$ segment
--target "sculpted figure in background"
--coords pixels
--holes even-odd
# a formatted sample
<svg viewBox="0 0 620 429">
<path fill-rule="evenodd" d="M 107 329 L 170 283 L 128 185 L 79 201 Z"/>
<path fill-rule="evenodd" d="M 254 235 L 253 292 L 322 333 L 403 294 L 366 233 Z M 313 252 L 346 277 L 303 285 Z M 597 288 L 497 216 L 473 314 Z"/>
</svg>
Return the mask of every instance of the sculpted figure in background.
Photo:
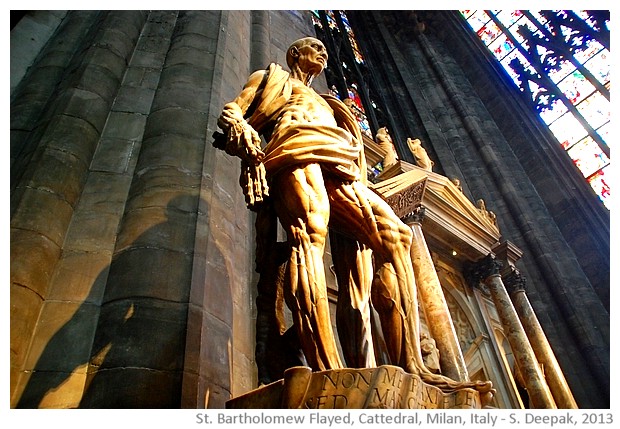
<svg viewBox="0 0 620 429">
<path fill-rule="evenodd" d="M 428 171 L 432 171 L 433 161 L 431 161 L 425 149 L 423 148 L 419 139 L 414 139 L 408 138 L 407 141 L 408 146 L 415 159 L 416 165 Z"/>
<path fill-rule="evenodd" d="M 436 343 L 434 339 L 429 337 L 425 332 L 422 332 L 420 338 L 420 345 L 424 362 L 427 368 L 432 372 L 437 373 L 441 373 L 440 364 L 439 351 L 436 346 Z"/>
<path fill-rule="evenodd" d="M 285 300 L 292 313 L 295 328 L 308 365 L 314 370 L 338 369 L 343 367 L 331 326 L 323 257 L 328 228 L 349 243 L 339 252 L 333 251 L 336 272 L 351 274 L 346 281 L 349 307 L 368 306 L 369 294 L 379 315 L 391 363 L 436 384 L 454 386 L 456 382 L 432 373 L 424 366 L 419 344 L 419 324 L 417 296 L 410 253 L 412 231 L 395 214 L 386 202 L 365 185 L 366 173 L 360 129 L 348 108 L 334 96 L 317 94 L 310 86 L 313 78 L 321 73 L 327 63 L 327 53 L 323 43 L 313 37 L 296 40 L 287 51 L 288 73 L 275 64 L 252 74 L 239 96 L 225 106 L 218 123 L 225 134 L 223 141 L 215 141 L 215 145 L 242 159 L 243 170 L 241 183 L 245 190 L 248 206 L 262 216 L 265 205 L 273 208 L 287 234 L 289 253 L 283 285 Z M 259 134 L 263 134 L 269 143 L 261 150 Z M 355 336 L 359 333 L 340 332 L 340 337 Z M 373 269 L 368 249 L 372 249 L 375 264 Z M 364 333 L 357 342 L 368 341 Z M 368 345 L 358 344 L 358 352 Z M 370 356 L 366 362 L 375 362 Z"/>
<path fill-rule="evenodd" d="M 478 201 L 477 199 L 477 206 L 481 214 L 491 222 L 492 224 L 497 225 L 497 218 L 494 212 L 487 210 L 486 205 L 483 199 L 479 199 Z"/>
<path fill-rule="evenodd" d="M 376 141 L 382 149 L 386 150 L 386 155 L 383 161 L 383 165 L 384 169 L 396 163 L 397 159 L 397 155 L 390 135 L 386 127 L 381 127 L 383 128 L 379 128 L 376 134 Z"/>
</svg>

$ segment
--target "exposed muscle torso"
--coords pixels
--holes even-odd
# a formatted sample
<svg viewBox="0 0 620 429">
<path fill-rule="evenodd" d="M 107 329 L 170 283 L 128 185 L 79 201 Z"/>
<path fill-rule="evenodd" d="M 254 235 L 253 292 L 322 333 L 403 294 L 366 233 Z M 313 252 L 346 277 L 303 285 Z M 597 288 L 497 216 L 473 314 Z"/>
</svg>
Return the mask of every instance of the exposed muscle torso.
<svg viewBox="0 0 620 429">
<path fill-rule="evenodd" d="M 308 125 L 322 125 L 335 127 L 336 125 L 332 110 L 319 94 L 317 94 L 313 89 L 308 87 L 296 79 L 291 78 L 292 92 L 291 96 L 282 109 L 279 115 L 274 128 L 274 133 L 286 127 L 303 124 Z"/>
</svg>

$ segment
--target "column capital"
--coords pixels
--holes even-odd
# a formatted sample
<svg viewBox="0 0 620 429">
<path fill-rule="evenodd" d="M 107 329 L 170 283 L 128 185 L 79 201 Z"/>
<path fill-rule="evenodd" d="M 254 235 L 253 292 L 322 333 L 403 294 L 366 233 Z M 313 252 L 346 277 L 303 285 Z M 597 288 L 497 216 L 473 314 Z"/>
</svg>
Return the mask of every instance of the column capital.
<svg viewBox="0 0 620 429">
<path fill-rule="evenodd" d="M 422 223 L 422 222 L 425 217 L 425 207 L 423 206 L 418 206 L 414 211 L 408 214 L 402 219 L 405 224 L 409 225 L 412 223 Z"/>
<path fill-rule="evenodd" d="M 500 275 L 500 271 L 503 265 L 504 264 L 491 253 L 478 261 L 468 265 L 465 270 L 464 275 L 469 284 L 473 287 L 478 287 L 479 284 L 484 282 L 488 277 L 495 275 Z"/>
<path fill-rule="evenodd" d="M 512 294 L 518 291 L 526 291 L 526 277 L 520 273 L 520 272 L 516 267 L 512 266 L 509 272 L 503 275 L 502 278 L 508 292 Z"/>
</svg>

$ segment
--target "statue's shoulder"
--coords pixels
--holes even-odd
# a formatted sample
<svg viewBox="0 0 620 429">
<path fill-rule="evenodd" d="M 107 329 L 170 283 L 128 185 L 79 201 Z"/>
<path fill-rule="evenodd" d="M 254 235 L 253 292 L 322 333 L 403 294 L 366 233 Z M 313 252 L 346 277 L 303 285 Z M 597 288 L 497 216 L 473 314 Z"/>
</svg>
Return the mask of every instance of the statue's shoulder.
<svg viewBox="0 0 620 429">
<path fill-rule="evenodd" d="M 278 80 L 288 79 L 290 77 L 290 73 L 282 68 L 282 66 L 276 63 L 271 63 L 267 68 L 265 71 L 270 78 Z"/>
</svg>

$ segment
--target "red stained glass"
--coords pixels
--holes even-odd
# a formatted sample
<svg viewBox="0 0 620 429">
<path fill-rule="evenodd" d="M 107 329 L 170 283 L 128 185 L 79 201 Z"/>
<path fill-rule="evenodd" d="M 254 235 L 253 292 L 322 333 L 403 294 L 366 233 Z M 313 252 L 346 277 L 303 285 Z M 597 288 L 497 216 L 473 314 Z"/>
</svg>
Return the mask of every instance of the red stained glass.
<svg viewBox="0 0 620 429">
<path fill-rule="evenodd" d="M 604 204 L 608 205 L 610 201 L 610 185 L 608 182 L 608 178 L 604 175 L 608 168 L 603 168 L 587 179 L 589 183 Z"/>
<path fill-rule="evenodd" d="M 492 41 L 502 33 L 499 27 L 493 22 L 489 22 L 480 29 L 477 33 L 480 38 L 485 44 L 485 45 L 489 45 Z"/>
<path fill-rule="evenodd" d="M 508 53 L 514 49 L 513 43 L 507 38 L 505 34 L 502 34 L 493 42 L 489 45 L 489 49 L 494 55 L 499 61 L 508 54 Z"/>
<path fill-rule="evenodd" d="M 476 33 L 487 23 L 491 20 L 487 13 L 483 10 L 477 10 L 474 14 L 467 19 L 469 24 Z"/>
<path fill-rule="evenodd" d="M 566 151 L 567 152 L 575 164 L 586 178 L 590 176 L 609 164 L 609 160 L 608 158 L 590 136 L 588 136 Z"/>
</svg>

